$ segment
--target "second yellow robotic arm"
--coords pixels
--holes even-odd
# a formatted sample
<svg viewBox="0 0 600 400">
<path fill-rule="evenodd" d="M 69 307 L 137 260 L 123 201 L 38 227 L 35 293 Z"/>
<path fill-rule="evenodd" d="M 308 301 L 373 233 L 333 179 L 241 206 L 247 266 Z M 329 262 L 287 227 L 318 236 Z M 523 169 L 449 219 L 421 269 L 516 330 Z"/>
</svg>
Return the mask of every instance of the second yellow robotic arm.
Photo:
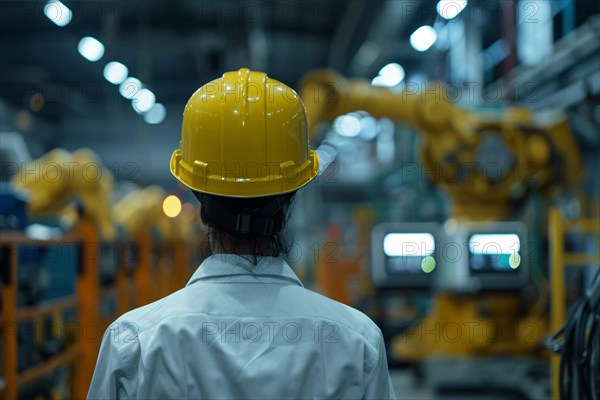
<svg viewBox="0 0 600 400">
<path fill-rule="evenodd" d="M 368 81 L 360 79 L 347 79 L 332 71 L 318 70 L 306 75 L 300 85 L 300 92 L 307 111 L 309 131 L 313 135 L 316 125 L 352 111 L 363 110 L 378 118 L 386 117 L 411 126 L 422 135 L 421 160 L 425 174 L 453 198 L 453 217 L 481 220 L 505 218 L 510 210 L 511 203 L 529 190 L 549 187 L 553 182 L 572 186 L 579 181 L 584 171 L 576 142 L 565 117 L 557 114 L 533 114 L 530 109 L 514 107 L 490 111 L 470 111 L 457 106 L 449 93 L 449 88 L 440 83 L 432 83 L 423 91 L 393 91 L 387 88 L 373 87 Z"/>
</svg>

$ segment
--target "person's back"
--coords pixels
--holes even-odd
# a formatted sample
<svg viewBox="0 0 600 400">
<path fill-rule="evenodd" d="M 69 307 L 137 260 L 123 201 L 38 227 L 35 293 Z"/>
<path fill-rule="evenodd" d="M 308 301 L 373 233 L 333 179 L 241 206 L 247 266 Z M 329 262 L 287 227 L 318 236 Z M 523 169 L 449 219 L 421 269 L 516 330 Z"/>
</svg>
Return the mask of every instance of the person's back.
<svg viewBox="0 0 600 400">
<path fill-rule="evenodd" d="M 390 383 L 381 333 L 372 321 L 362 313 L 304 288 L 283 258 L 260 257 L 256 266 L 241 256 L 220 254 L 209 257 L 201 266 L 185 288 L 159 301 L 125 314 L 111 326 L 110 334 L 105 337 L 99 360 L 89 398 L 134 398 L 275 399 L 392 398 L 394 394 Z M 113 375 L 120 378 L 111 383 Z"/>
<path fill-rule="evenodd" d="M 88 398 L 182 399 L 187 398 L 221 399 L 344 398 L 394 399 L 381 332 L 371 320 L 356 310 L 305 289 L 283 258 L 288 248 L 282 236 L 289 207 L 296 192 L 316 177 L 319 170 L 318 156 L 309 146 L 305 110 L 301 100 L 293 90 L 263 73 L 243 69 L 227 73 L 196 91 L 185 107 L 180 148 L 173 153 L 170 167 L 174 176 L 190 189 L 200 202 L 200 214 L 207 231 L 212 255 L 201 264 L 186 287 L 163 299 L 125 314 L 112 325 L 104 337 Z"/>
</svg>

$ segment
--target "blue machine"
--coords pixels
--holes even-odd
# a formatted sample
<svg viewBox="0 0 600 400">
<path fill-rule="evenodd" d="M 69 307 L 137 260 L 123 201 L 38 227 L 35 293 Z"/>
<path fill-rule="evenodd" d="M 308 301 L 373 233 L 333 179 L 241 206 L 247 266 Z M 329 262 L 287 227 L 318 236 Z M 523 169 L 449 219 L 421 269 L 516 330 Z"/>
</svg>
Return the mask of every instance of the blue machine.
<svg viewBox="0 0 600 400">
<path fill-rule="evenodd" d="M 28 196 L 24 193 L 17 190 L 8 183 L 0 182 L 0 230 L 14 230 L 23 231 L 27 224 L 27 210 Z"/>
</svg>

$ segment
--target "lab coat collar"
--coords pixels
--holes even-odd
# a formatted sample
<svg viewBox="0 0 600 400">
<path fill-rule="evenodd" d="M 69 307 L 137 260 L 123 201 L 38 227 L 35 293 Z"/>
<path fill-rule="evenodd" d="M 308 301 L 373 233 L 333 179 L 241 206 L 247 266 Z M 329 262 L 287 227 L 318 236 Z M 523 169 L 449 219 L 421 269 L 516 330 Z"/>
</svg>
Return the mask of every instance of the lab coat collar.
<svg viewBox="0 0 600 400">
<path fill-rule="evenodd" d="M 188 286 L 200 280 L 207 280 L 212 278 L 234 276 L 261 276 L 290 281 L 300 286 L 304 286 L 283 257 L 273 257 L 261 256 L 257 257 L 257 265 L 253 265 L 251 255 L 221 254 L 214 254 L 203 261 L 191 278 L 186 286 Z"/>
</svg>

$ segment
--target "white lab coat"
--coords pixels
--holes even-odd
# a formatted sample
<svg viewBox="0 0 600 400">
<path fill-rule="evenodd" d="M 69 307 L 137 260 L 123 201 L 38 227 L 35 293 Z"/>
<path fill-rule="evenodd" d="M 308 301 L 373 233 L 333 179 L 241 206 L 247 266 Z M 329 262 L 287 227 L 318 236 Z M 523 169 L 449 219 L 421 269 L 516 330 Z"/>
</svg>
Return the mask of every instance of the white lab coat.
<svg viewBox="0 0 600 400">
<path fill-rule="evenodd" d="M 389 375 L 381 331 L 369 318 L 359 311 L 306 289 L 283 258 L 260 257 L 256 266 L 241 256 L 217 254 L 204 261 L 184 288 L 158 301 L 126 313 L 113 323 L 104 336 L 88 395 L 89 399 L 139 398 L 144 399 L 380 399 L 395 398 Z"/>
</svg>

